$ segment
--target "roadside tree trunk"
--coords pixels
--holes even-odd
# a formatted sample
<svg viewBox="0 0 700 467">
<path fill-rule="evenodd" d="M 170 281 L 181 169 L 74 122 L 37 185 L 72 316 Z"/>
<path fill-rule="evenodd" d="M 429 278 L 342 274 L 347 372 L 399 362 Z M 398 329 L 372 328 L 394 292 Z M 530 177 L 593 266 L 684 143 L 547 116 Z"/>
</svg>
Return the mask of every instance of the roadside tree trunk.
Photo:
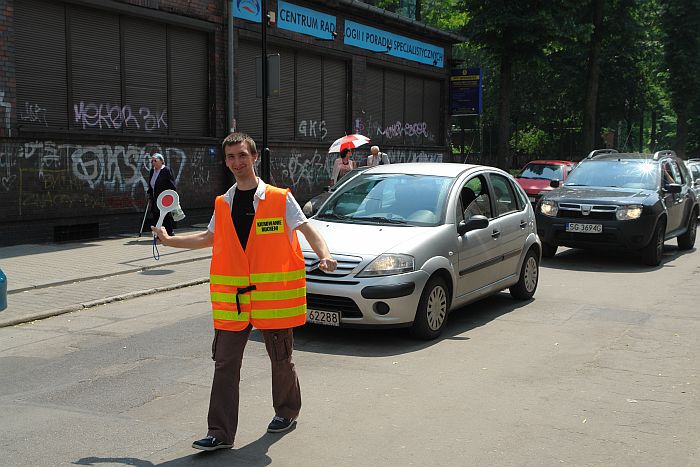
<svg viewBox="0 0 700 467">
<path fill-rule="evenodd" d="M 496 166 L 505 170 L 508 169 L 507 165 L 509 149 L 510 123 L 510 99 L 512 84 L 512 60 L 506 48 L 501 56 L 499 84 L 498 123 L 498 129 L 496 159 Z"/>
<path fill-rule="evenodd" d="M 602 29 L 604 0 L 594 0 L 593 5 L 593 22 L 594 30 L 590 45 L 586 86 L 586 95 L 584 107 L 583 124 L 582 133 L 584 156 L 594 149 L 599 139 L 595 135 L 597 105 L 600 71 L 600 59 L 603 37 Z"/>
</svg>

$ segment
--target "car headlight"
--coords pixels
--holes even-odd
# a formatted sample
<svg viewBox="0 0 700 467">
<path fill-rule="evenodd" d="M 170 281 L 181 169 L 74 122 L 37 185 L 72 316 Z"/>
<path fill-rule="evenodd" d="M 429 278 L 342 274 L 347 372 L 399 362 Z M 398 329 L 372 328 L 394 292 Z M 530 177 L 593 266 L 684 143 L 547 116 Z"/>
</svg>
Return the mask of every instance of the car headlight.
<svg viewBox="0 0 700 467">
<path fill-rule="evenodd" d="M 542 214 L 553 217 L 556 217 L 558 212 L 558 206 L 556 202 L 549 200 L 543 200 L 540 205 L 540 210 Z"/>
<path fill-rule="evenodd" d="M 412 256 L 403 254 L 382 254 L 369 263 L 356 277 L 368 277 L 385 276 L 415 271 L 415 261 Z"/>
<path fill-rule="evenodd" d="M 643 208 L 641 205 L 630 205 L 628 206 L 622 206 L 618 208 L 616 212 L 616 216 L 617 220 L 631 220 L 639 218 L 641 216 Z"/>
</svg>

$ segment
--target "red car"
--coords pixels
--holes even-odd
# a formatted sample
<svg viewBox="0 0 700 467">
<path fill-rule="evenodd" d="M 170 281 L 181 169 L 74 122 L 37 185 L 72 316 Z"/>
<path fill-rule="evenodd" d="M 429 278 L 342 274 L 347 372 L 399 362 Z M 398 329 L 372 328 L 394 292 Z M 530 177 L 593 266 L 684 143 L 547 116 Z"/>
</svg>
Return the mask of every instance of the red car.
<svg viewBox="0 0 700 467">
<path fill-rule="evenodd" d="M 576 165 L 574 161 L 556 160 L 536 160 L 528 162 L 516 178 L 517 181 L 527 194 L 531 202 L 536 203 L 544 192 L 553 190 L 549 183 L 553 180 L 557 180 L 562 181 L 566 179 Z"/>
</svg>

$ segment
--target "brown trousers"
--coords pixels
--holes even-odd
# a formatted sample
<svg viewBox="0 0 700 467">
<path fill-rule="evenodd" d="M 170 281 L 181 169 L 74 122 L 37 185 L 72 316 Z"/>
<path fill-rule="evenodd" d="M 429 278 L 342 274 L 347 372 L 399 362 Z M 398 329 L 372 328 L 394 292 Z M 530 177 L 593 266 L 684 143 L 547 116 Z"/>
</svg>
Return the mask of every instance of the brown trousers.
<svg viewBox="0 0 700 467">
<path fill-rule="evenodd" d="M 233 445 L 238 423 L 240 370 L 245 346 L 249 338 L 252 327 L 248 326 L 244 331 L 232 331 L 216 330 L 212 346 L 212 357 L 215 361 L 215 371 L 212 385 L 208 417 L 208 435 Z M 272 369 L 272 389 L 273 405 L 276 415 L 286 418 L 297 418 L 301 407 L 301 393 L 295 367 L 292 361 L 293 341 L 293 329 L 280 329 L 278 330 L 261 330 Z"/>
</svg>

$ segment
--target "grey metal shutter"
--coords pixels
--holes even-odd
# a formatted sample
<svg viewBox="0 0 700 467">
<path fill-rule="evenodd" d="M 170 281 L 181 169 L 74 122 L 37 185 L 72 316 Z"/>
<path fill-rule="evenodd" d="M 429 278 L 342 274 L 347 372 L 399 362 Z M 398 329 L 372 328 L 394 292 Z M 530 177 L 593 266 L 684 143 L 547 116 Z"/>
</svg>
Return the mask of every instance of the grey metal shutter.
<svg viewBox="0 0 700 467">
<path fill-rule="evenodd" d="M 365 128 L 362 133 L 367 135 L 372 141 L 372 143 L 382 143 L 383 139 L 382 135 L 384 118 L 383 105 L 384 100 L 383 69 L 367 66 L 366 70 L 365 107 L 365 111 L 364 122 Z"/>
<path fill-rule="evenodd" d="M 423 101 L 424 113 L 423 117 L 426 124 L 426 130 L 428 137 L 424 139 L 424 145 L 438 145 L 442 144 L 441 112 L 442 104 L 442 83 L 439 81 L 425 79 L 424 84 L 424 94 Z"/>
<path fill-rule="evenodd" d="M 124 86 L 124 104 L 123 113 L 135 115 L 136 119 L 125 120 L 125 129 L 165 134 L 168 130 L 167 67 L 166 31 L 165 25 L 134 18 L 122 17 L 121 22 L 123 38 Z"/>
<path fill-rule="evenodd" d="M 268 54 L 280 53 L 280 96 L 268 97 L 268 136 L 269 140 L 275 140 L 290 141 L 294 139 L 295 131 L 295 116 L 294 112 L 295 84 L 295 55 L 292 50 L 273 46 L 268 48 Z"/>
<path fill-rule="evenodd" d="M 33 0 L 15 1 L 16 63 L 16 85 L 17 117 L 19 127 L 38 127 L 54 129 L 68 129 L 67 111 L 68 107 L 67 94 L 65 25 L 65 11 L 62 3 Z"/>
<path fill-rule="evenodd" d="M 322 102 L 322 62 L 321 57 L 297 53 L 296 74 L 296 140 L 317 141 L 321 140 Z"/>
<path fill-rule="evenodd" d="M 67 15 L 69 23 L 70 71 L 72 90 L 72 101 L 70 127 L 76 129 L 89 129 L 121 131 L 123 121 L 122 110 L 119 17 L 116 15 L 100 11 L 67 5 Z"/>
<path fill-rule="evenodd" d="M 236 52 L 235 67 L 237 71 L 237 89 L 236 94 L 238 103 L 236 111 L 237 119 L 237 130 L 247 133 L 262 145 L 262 99 L 256 97 L 256 68 L 255 57 L 261 55 L 259 44 L 241 41 Z"/>
<path fill-rule="evenodd" d="M 324 58 L 323 61 L 323 114 L 324 128 L 321 136 L 323 141 L 333 141 L 339 137 L 351 132 L 352 125 L 347 125 L 347 69 L 346 62 Z"/>
<path fill-rule="evenodd" d="M 167 26 L 168 40 L 169 74 L 170 88 L 169 119 L 170 134 L 183 135 L 209 136 L 209 82 L 208 37 L 206 33 L 189 29 Z"/>
<path fill-rule="evenodd" d="M 418 146 L 422 145 L 422 139 L 425 122 L 423 120 L 423 80 L 421 79 L 406 75 L 405 106 L 404 139 L 407 145 Z"/>
<path fill-rule="evenodd" d="M 384 143 L 401 144 L 404 142 L 403 136 L 404 116 L 404 74 L 386 69 L 385 74 L 384 90 L 385 106 L 384 131 Z"/>
</svg>

